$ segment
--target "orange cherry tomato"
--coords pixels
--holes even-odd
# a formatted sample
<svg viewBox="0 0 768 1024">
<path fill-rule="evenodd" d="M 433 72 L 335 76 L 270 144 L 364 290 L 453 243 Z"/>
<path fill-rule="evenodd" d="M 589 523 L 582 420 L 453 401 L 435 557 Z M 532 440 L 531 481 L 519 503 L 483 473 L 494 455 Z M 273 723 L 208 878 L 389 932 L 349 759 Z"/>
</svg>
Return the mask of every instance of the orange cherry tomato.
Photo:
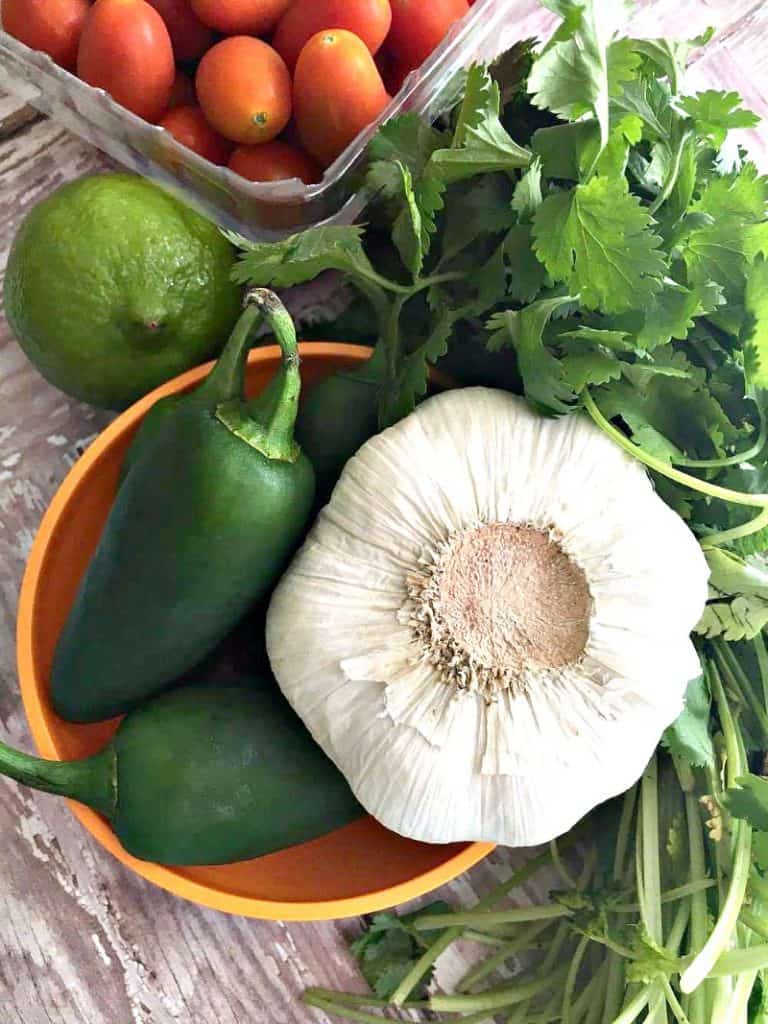
<svg viewBox="0 0 768 1024">
<path fill-rule="evenodd" d="M 209 27 L 201 22 L 195 14 L 188 0 L 147 0 L 164 20 L 170 36 L 176 61 L 186 61 L 198 59 L 213 43 L 213 33 Z"/>
<path fill-rule="evenodd" d="M 270 141 L 283 130 L 291 115 L 291 78 L 284 61 L 267 43 L 249 36 L 235 36 L 217 43 L 203 57 L 198 68 L 195 82 L 198 100 L 209 123 L 225 137 L 239 143 L 258 143 Z"/>
<path fill-rule="evenodd" d="M 303 146 L 324 168 L 341 153 L 360 131 L 376 119 L 390 99 L 369 50 L 360 38 L 345 29 L 320 31 L 308 41 L 299 56 L 294 75 L 294 116 Z"/>
<path fill-rule="evenodd" d="M 190 77 L 183 72 L 177 70 L 176 72 L 168 106 L 169 110 L 176 107 L 192 105 L 196 104 L 196 96 L 193 83 Z"/>
<path fill-rule="evenodd" d="M 292 0 L 192 0 L 192 8 L 203 23 L 226 35 L 245 34 L 261 35 L 269 33 L 288 8 Z"/>
<path fill-rule="evenodd" d="M 12 36 L 31 48 L 47 53 L 58 65 L 72 70 L 76 64 L 78 43 L 85 18 L 90 6 L 87 0 L 4 0 L 2 7 L 3 28 Z"/>
<path fill-rule="evenodd" d="M 281 141 L 275 141 L 254 145 L 237 147 L 231 155 L 228 166 L 234 172 L 251 181 L 275 181 L 298 178 L 307 184 L 317 183 L 323 175 L 315 163 L 301 151 Z"/>
<path fill-rule="evenodd" d="M 200 108 L 195 105 L 176 107 L 168 112 L 159 124 L 170 132 L 178 142 L 197 153 L 212 163 L 219 165 L 226 165 L 232 151 L 232 143 L 225 139 L 208 124 Z"/>
<path fill-rule="evenodd" d="M 79 77 L 91 85 L 102 88 L 127 109 L 149 121 L 157 121 L 166 111 L 174 81 L 175 71 L 171 41 L 163 19 L 146 0 L 97 0 L 85 19 L 78 52 L 77 71 Z"/>
<path fill-rule="evenodd" d="M 301 51 L 310 38 L 321 30 L 334 28 L 347 29 L 362 39 L 373 55 L 378 51 L 385 39 L 391 26 L 392 14 L 389 0 L 294 0 L 278 24 L 271 44 L 281 55 L 290 69 L 294 69 Z"/>
<path fill-rule="evenodd" d="M 392 26 L 387 41 L 388 48 L 409 70 L 420 66 L 440 43 L 453 23 L 465 15 L 469 9 L 468 0 L 391 0 L 392 16 Z"/>
</svg>

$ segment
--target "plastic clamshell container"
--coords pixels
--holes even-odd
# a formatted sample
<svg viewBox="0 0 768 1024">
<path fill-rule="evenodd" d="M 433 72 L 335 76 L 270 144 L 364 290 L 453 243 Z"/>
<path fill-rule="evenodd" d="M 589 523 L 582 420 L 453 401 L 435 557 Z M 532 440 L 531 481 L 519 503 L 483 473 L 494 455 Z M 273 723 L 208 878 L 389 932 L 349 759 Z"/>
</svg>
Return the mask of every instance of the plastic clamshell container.
<svg viewBox="0 0 768 1024">
<path fill-rule="evenodd" d="M 365 205 L 358 191 L 366 145 L 380 123 L 408 110 L 432 119 L 445 112 L 456 99 L 456 73 L 475 62 L 492 60 L 519 38 L 518 17 L 530 5 L 519 0 L 478 0 L 465 17 L 453 26 L 441 44 L 420 68 L 411 73 L 378 120 L 358 136 L 326 172 L 320 184 L 307 186 L 295 179 L 277 183 L 253 183 L 207 161 L 180 144 L 165 130 L 142 120 L 114 102 L 104 91 L 90 86 L 56 65 L 46 54 L 32 50 L 0 30 L 0 88 L 15 94 L 129 168 L 180 194 L 182 198 L 221 225 L 253 239 L 277 238 L 323 223 L 353 223 Z"/>
</svg>

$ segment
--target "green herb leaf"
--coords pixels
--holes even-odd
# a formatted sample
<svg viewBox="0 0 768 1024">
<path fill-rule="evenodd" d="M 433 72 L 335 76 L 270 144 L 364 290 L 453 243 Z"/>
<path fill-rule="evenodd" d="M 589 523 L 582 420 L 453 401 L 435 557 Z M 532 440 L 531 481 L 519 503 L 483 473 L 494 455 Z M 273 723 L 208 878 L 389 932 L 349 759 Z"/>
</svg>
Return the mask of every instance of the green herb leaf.
<svg viewBox="0 0 768 1024">
<path fill-rule="evenodd" d="M 759 116 L 741 107 L 742 100 L 738 93 L 709 90 L 691 96 L 684 96 L 679 103 L 693 121 L 698 134 L 709 138 L 714 146 L 720 149 L 730 129 L 755 127 L 760 121 Z"/>
<path fill-rule="evenodd" d="M 438 149 L 431 158 L 428 169 L 439 182 L 445 185 L 481 174 L 496 172 L 509 172 L 529 166 L 532 156 L 530 151 L 518 145 L 505 130 L 498 116 L 489 116 L 477 129 L 467 124 L 465 144 L 461 149 Z"/>
<path fill-rule="evenodd" d="M 499 234 L 511 228 L 516 219 L 511 203 L 513 191 L 509 177 L 502 174 L 489 174 L 450 186 L 445 195 L 445 212 L 443 218 L 441 250 L 441 263 L 445 265 L 479 238 Z"/>
<path fill-rule="evenodd" d="M 748 821 L 756 829 L 763 832 L 768 831 L 768 779 L 753 774 L 736 779 L 737 787 L 730 788 L 724 793 L 723 801 L 728 810 L 734 817 Z"/>
<path fill-rule="evenodd" d="M 433 936 L 433 932 L 416 932 L 409 927 L 416 913 L 399 916 L 393 913 L 377 913 L 362 935 L 351 943 L 350 948 L 358 963 L 362 974 L 377 997 L 389 999 L 407 973 L 420 957 Z M 451 908 L 441 900 L 421 908 L 418 913 L 442 914 L 451 912 Z M 412 996 L 419 999 L 426 994 L 433 972 L 433 967 L 424 977 Z"/>
<path fill-rule="evenodd" d="M 516 185 L 511 205 L 513 210 L 517 212 L 520 222 L 530 221 L 543 202 L 541 182 L 542 173 L 541 162 L 538 158 L 534 158 L 530 165 Z"/>
<path fill-rule="evenodd" d="M 666 266 L 664 254 L 658 249 L 662 239 L 651 231 L 649 216 L 637 198 L 628 193 L 625 182 L 595 176 L 591 181 L 572 190 L 550 195 L 538 210 L 533 224 L 534 246 L 537 255 L 554 279 L 565 283 L 571 293 L 579 294 L 583 307 L 617 313 L 640 306 L 661 288 Z"/>
<path fill-rule="evenodd" d="M 394 380 L 388 381 L 381 394 L 379 416 L 379 421 L 381 429 L 396 422 L 413 411 L 418 400 L 426 394 L 430 365 L 434 365 L 447 352 L 449 339 L 457 321 L 465 311 L 445 308 L 438 314 L 425 341 L 417 348 L 402 359 L 400 367 Z"/>
<path fill-rule="evenodd" d="M 750 269 L 745 290 L 745 307 L 747 318 L 744 329 L 743 357 L 744 361 L 744 372 L 748 394 L 754 396 L 760 391 L 768 391 L 768 260 L 761 255 Z"/>
<path fill-rule="evenodd" d="M 512 228 L 508 233 L 504 243 L 505 253 L 509 268 L 508 294 L 515 302 L 526 303 L 531 302 L 546 283 L 547 273 L 542 263 L 537 259 L 532 246 L 531 227 L 525 223 Z"/>
<path fill-rule="evenodd" d="M 711 696 L 702 674 L 689 683 L 685 694 L 684 709 L 673 724 L 663 733 L 662 744 L 674 756 L 692 767 L 715 766 L 715 753 L 709 726 L 711 702 Z"/>
<path fill-rule="evenodd" d="M 424 260 L 423 233 L 429 230 L 422 222 L 421 212 L 414 191 L 411 171 L 403 164 L 398 162 L 396 166 L 400 172 L 403 207 L 393 225 L 392 238 L 404 264 L 415 280 L 420 275 Z M 434 221 L 431 226 L 434 232 Z"/>
<path fill-rule="evenodd" d="M 714 28 L 709 28 L 705 32 L 690 40 L 684 41 L 661 39 L 636 39 L 632 40 L 634 50 L 651 60 L 668 79 L 673 93 L 677 94 L 687 59 L 691 51 L 704 45 L 711 39 L 714 33 Z"/>
<path fill-rule="evenodd" d="M 622 0 L 606 5 L 596 0 L 562 0 L 557 5 L 557 12 L 565 19 L 557 34 L 555 43 L 544 50 L 534 62 L 529 77 L 529 90 L 533 95 L 533 103 L 539 108 L 548 109 L 561 118 L 574 121 L 591 111 L 599 123 L 601 148 L 607 143 L 609 132 L 609 94 L 619 83 L 632 77 L 638 60 L 626 46 L 611 47 L 614 36 L 626 21 L 628 8 Z"/>
<path fill-rule="evenodd" d="M 278 242 L 254 242 L 229 231 L 226 235 L 241 251 L 232 271 L 233 280 L 238 283 L 260 286 L 286 287 L 312 280 L 325 270 L 334 269 L 353 277 L 373 275 L 374 271 L 363 248 L 361 240 L 363 229 L 357 226 L 327 226 L 307 230 Z"/>
<path fill-rule="evenodd" d="M 486 324 L 489 333 L 488 348 L 494 352 L 509 346 L 515 350 L 519 370 L 525 386 L 526 397 L 551 414 L 568 412 L 575 397 L 572 388 L 566 384 L 563 363 L 553 356 L 544 345 L 543 338 L 544 329 L 556 310 L 572 301 L 572 296 L 557 296 L 552 298 L 538 300 L 519 311 L 509 311 L 496 313 Z"/>
<path fill-rule="evenodd" d="M 435 150 L 445 146 L 448 142 L 447 133 L 439 131 L 433 127 L 422 117 L 414 113 L 405 113 L 394 118 L 382 125 L 369 143 L 368 157 L 371 168 L 368 176 L 377 163 L 388 164 L 402 163 L 407 167 L 413 176 L 418 176 Z"/>
<path fill-rule="evenodd" d="M 704 551 L 710 570 L 710 597 L 702 617 L 696 628 L 696 632 L 709 638 L 721 637 L 728 641 L 752 639 L 768 625 L 768 571 L 732 552 L 719 548 L 714 548 Z"/>
</svg>

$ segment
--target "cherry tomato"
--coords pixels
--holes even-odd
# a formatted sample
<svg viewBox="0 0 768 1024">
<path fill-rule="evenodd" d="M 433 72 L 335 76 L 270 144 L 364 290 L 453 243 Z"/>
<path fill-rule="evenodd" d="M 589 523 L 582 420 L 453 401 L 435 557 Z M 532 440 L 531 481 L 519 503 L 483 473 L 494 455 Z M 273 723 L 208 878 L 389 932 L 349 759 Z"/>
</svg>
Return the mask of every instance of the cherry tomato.
<svg viewBox="0 0 768 1024">
<path fill-rule="evenodd" d="M 258 143 L 270 141 L 283 130 L 291 115 L 291 81 L 289 72 L 281 57 L 267 44 L 260 40 L 245 36 L 236 36 L 220 41 L 204 55 L 198 68 L 195 82 L 198 99 L 206 118 L 214 128 L 227 138 L 239 143 Z"/>
<path fill-rule="evenodd" d="M 188 0 L 148 0 L 164 20 L 170 36 L 176 60 L 181 61 L 195 60 L 201 56 L 213 42 L 213 32 L 199 20 L 192 9 Z"/>
<path fill-rule="evenodd" d="M 301 151 L 281 141 L 275 141 L 254 145 L 237 147 L 232 154 L 228 166 L 232 171 L 251 181 L 275 181 L 298 178 L 307 184 L 317 183 L 323 175 L 315 163 Z"/>
<path fill-rule="evenodd" d="M 369 50 L 357 36 L 346 29 L 320 31 L 308 41 L 299 57 L 294 74 L 294 114 L 303 147 L 325 168 L 341 153 L 360 131 L 376 119 L 390 99 Z"/>
<path fill-rule="evenodd" d="M 56 63 L 68 69 L 74 68 L 77 57 L 77 48 L 84 20 L 89 9 L 88 0 L 4 0 L 2 7 L 3 28 L 12 36 L 31 48 L 47 53 Z"/>
<path fill-rule="evenodd" d="M 176 140 L 212 163 L 219 165 L 226 164 L 232 151 L 232 144 L 213 129 L 206 120 L 200 108 L 194 104 L 171 109 L 159 123 L 171 133 Z"/>
<path fill-rule="evenodd" d="M 468 0 L 391 0 L 392 16 L 392 26 L 387 41 L 387 47 L 409 70 L 420 66 L 440 43 L 453 23 L 465 15 L 469 9 Z"/>
<path fill-rule="evenodd" d="M 193 83 L 190 77 L 183 72 L 177 71 L 175 75 L 174 81 L 169 101 L 168 108 L 172 109 L 176 107 L 192 105 L 196 104 L 196 96 Z"/>
<path fill-rule="evenodd" d="M 347 29 L 362 39 L 373 55 L 379 50 L 390 29 L 392 14 L 389 0 L 294 0 L 278 24 L 271 44 L 281 55 L 290 69 L 294 69 L 300 53 L 307 41 L 320 30 L 335 28 Z"/>
<path fill-rule="evenodd" d="M 261 35 L 269 33 L 288 8 L 292 0 L 192 0 L 192 7 L 202 22 L 220 32 L 228 35 L 243 34 Z"/>
<path fill-rule="evenodd" d="M 77 71 L 80 78 L 93 86 L 103 88 L 119 103 L 147 121 L 157 121 L 166 111 L 174 81 L 175 71 L 171 41 L 163 19 L 146 0 L 97 0 L 85 19 L 78 52 Z"/>
</svg>

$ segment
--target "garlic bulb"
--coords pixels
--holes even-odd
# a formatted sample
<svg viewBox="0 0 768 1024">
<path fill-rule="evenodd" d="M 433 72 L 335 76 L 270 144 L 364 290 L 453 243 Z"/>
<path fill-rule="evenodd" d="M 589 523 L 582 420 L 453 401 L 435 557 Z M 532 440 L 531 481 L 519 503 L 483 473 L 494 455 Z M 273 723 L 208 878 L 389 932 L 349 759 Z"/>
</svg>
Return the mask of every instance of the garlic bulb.
<svg viewBox="0 0 768 1024">
<path fill-rule="evenodd" d="M 680 713 L 687 683 L 700 672 L 690 634 L 706 602 L 708 568 L 692 533 L 655 493 L 644 470 L 585 418 L 544 419 L 507 392 L 468 387 L 431 398 L 401 422 L 369 441 L 347 465 L 332 497 L 273 596 L 267 622 L 267 651 L 280 686 L 317 741 L 342 771 L 362 805 L 386 827 L 422 841 L 488 840 L 514 846 L 541 843 L 563 833 L 598 803 L 627 789 L 640 776 L 665 727 Z"/>
</svg>

